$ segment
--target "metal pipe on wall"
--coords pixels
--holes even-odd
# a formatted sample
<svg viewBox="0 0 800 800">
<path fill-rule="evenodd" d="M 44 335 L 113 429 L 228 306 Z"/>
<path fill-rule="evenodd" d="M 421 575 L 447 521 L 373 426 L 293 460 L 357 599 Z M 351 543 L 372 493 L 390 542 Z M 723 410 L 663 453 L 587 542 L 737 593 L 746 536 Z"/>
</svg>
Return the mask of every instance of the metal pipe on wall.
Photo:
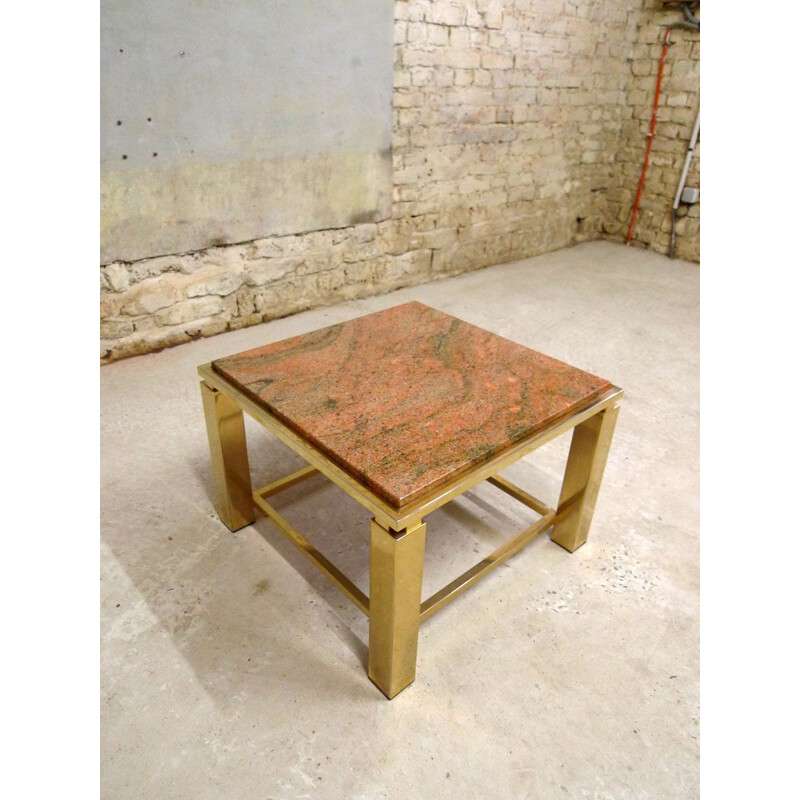
<svg viewBox="0 0 800 800">
<path fill-rule="evenodd" d="M 684 16 L 684 20 L 669 24 L 672 29 L 678 28 L 700 31 L 700 19 L 692 12 L 691 7 L 694 3 L 692 2 L 683 2 L 682 7 Z"/>
<path fill-rule="evenodd" d="M 688 23 L 693 29 L 700 30 L 700 22 L 699 17 L 696 17 L 691 10 L 690 3 L 686 1 L 683 5 L 683 11 L 686 23 Z"/>
<path fill-rule="evenodd" d="M 685 160 L 674 201 L 672 207 L 672 220 L 670 242 L 670 250 L 669 254 L 670 258 L 674 258 L 674 250 L 676 235 L 675 229 L 678 209 L 688 173 L 691 161 L 699 134 L 700 126 L 700 110 L 698 106 L 698 111 L 691 136 Z"/>
</svg>

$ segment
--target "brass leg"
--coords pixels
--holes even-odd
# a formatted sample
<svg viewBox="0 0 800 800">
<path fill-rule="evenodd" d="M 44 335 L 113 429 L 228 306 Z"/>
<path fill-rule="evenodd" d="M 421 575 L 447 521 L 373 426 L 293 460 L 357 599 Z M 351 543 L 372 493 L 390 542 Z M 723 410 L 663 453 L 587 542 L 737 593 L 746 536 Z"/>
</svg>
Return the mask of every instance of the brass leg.
<svg viewBox="0 0 800 800">
<path fill-rule="evenodd" d="M 222 522 L 233 532 L 253 523 L 255 517 L 242 411 L 235 402 L 201 381 L 201 388 L 217 497 L 216 509 Z"/>
<path fill-rule="evenodd" d="M 615 407 L 598 413 L 574 428 L 573 436 L 556 515 L 562 515 L 553 528 L 551 539 L 572 553 L 586 542 L 619 409 Z"/>
<path fill-rule="evenodd" d="M 384 528 L 373 519 L 371 523 L 369 623 L 369 677 L 390 700 L 413 681 L 415 677 L 426 526 L 424 522 L 399 533 Z"/>
</svg>

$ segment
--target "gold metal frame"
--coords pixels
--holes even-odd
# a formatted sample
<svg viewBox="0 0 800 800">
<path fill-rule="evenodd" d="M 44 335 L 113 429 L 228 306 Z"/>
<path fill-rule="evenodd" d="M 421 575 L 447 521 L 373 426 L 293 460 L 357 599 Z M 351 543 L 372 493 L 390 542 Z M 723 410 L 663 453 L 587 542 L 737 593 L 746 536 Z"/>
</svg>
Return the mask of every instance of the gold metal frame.
<svg viewBox="0 0 800 800">
<path fill-rule="evenodd" d="M 572 553 L 586 541 L 623 392 L 615 386 L 588 407 L 560 421 L 411 504 L 397 508 L 384 501 L 206 364 L 198 368 L 201 384 L 220 519 L 233 531 L 253 522 L 256 509 L 265 515 L 277 529 L 369 618 L 369 677 L 389 699 L 414 681 L 419 624 L 552 526 L 551 539 Z M 421 596 L 426 525 L 422 518 L 485 479 L 542 517 L 425 601 Z M 266 499 L 319 473 L 323 474 L 372 513 L 370 548 L 370 594 L 369 598 L 268 503 Z M 558 506 L 555 510 L 496 473 L 559 435 L 574 429 Z M 251 490 L 242 412 L 246 412 L 308 462 L 309 466 L 257 490 Z"/>
</svg>

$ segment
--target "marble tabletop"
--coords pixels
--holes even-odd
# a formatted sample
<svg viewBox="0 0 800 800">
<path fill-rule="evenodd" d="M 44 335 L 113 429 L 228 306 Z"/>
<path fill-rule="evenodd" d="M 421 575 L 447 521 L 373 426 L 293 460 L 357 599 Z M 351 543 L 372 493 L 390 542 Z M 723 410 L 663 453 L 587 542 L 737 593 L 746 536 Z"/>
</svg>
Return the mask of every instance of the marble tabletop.
<svg viewBox="0 0 800 800">
<path fill-rule="evenodd" d="M 420 303 L 412 302 L 214 361 L 214 369 L 386 501 L 398 508 L 411 503 L 560 419 L 588 405 L 612 387 L 609 382 Z"/>
</svg>

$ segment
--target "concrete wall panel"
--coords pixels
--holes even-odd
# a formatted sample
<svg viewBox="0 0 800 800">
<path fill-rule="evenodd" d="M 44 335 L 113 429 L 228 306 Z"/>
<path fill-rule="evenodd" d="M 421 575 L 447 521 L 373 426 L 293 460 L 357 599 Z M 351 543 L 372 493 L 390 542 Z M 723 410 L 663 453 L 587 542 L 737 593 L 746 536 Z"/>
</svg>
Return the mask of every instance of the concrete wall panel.
<svg viewBox="0 0 800 800">
<path fill-rule="evenodd" d="M 211 3 L 201 0 L 102 0 L 101 170 L 102 174 L 101 262 L 131 260 L 284 234 L 338 227 L 388 218 L 391 210 L 391 129 L 393 5 L 390 0 L 232 0 Z"/>
</svg>

